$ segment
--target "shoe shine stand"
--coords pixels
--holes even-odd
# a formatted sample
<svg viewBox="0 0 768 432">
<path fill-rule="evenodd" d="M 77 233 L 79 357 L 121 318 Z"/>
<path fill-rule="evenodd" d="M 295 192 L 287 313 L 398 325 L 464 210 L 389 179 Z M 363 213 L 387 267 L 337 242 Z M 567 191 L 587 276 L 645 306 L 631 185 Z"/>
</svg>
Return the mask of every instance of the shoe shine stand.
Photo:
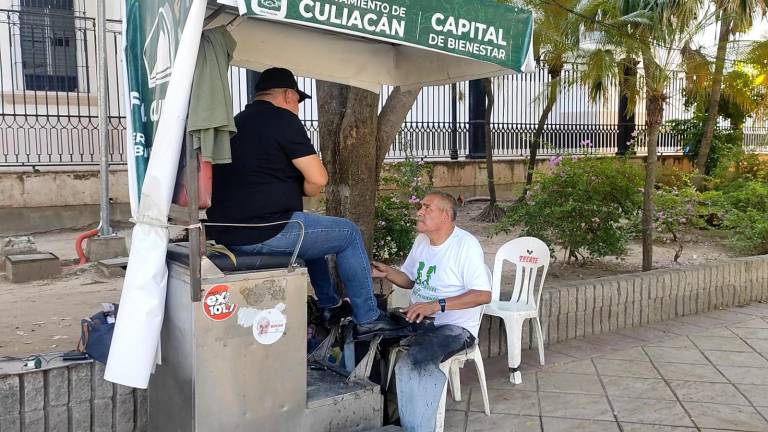
<svg viewBox="0 0 768 432">
<path fill-rule="evenodd" d="M 248 431 L 271 432 L 296 431 L 322 432 L 339 431 L 362 431 L 381 427 L 383 400 L 378 387 L 362 376 L 350 380 L 328 368 L 307 368 L 307 271 L 300 267 L 287 268 L 288 259 L 279 264 L 259 256 L 250 261 L 239 256 L 234 271 L 219 271 L 227 266 L 227 256 L 210 254 L 211 261 L 203 258 L 200 292 L 196 301 L 190 294 L 189 250 L 183 243 L 169 246 L 168 261 L 169 272 L 165 314 L 161 338 L 162 362 L 151 379 L 149 389 L 149 431 Z M 273 319 L 281 313 L 285 321 Z"/>
</svg>

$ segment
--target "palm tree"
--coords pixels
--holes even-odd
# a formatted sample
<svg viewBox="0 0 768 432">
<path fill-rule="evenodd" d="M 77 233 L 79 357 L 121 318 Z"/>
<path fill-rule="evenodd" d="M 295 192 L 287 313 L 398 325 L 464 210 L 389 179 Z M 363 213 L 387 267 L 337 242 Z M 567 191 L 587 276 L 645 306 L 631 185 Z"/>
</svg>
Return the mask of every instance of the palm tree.
<svg viewBox="0 0 768 432">
<path fill-rule="evenodd" d="M 668 96 L 665 91 L 681 51 L 702 28 L 708 17 L 700 15 L 701 0 L 583 0 L 573 13 L 586 18 L 585 26 L 587 30 L 600 32 L 602 36 L 599 42 L 603 49 L 621 53 L 623 58 L 639 58 L 642 62 L 644 87 L 646 99 L 646 139 L 647 151 L 643 206 L 642 213 L 643 271 L 652 270 L 653 246 L 653 197 L 655 182 L 656 149 L 664 112 L 664 106 Z"/>
<path fill-rule="evenodd" d="M 532 182 L 538 151 L 545 126 L 561 91 L 561 76 L 566 64 L 577 56 L 580 47 L 579 32 L 580 27 L 577 19 L 570 13 L 576 5 L 577 0 L 529 0 L 526 5 L 534 11 L 534 31 L 533 42 L 534 56 L 538 65 L 546 65 L 549 80 L 549 84 L 544 95 L 546 100 L 544 108 L 540 116 L 530 144 L 526 183 L 520 199 L 523 200 Z"/>
<path fill-rule="evenodd" d="M 727 48 L 731 35 L 748 30 L 753 25 L 753 17 L 759 14 L 765 15 L 768 10 L 768 2 L 764 0 L 716 0 L 714 1 L 719 20 L 720 26 L 714 73 L 711 80 L 706 121 L 704 125 L 704 132 L 696 162 L 696 167 L 700 174 L 704 174 L 705 168 L 713 138 L 718 115 L 718 109 L 722 87 Z M 698 176 L 696 183 L 700 185 L 702 176 Z"/>
</svg>

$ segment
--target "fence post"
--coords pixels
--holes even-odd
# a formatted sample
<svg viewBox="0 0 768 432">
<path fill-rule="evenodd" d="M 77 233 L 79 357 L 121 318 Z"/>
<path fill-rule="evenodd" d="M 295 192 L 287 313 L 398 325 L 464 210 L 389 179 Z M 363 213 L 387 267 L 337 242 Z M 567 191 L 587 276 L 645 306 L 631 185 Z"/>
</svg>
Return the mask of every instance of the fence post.
<svg viewBox="0 0 768 432">
<path fill-rule="evenodd" d="M 457 84 L 453 83 L 451 86 L 451 137 L 450 160 L 458 160 L 458 105 Z"/>
<path fill-rule="evenodd" d="M 484 159 L 486 150 L 485 147 L 485 126 L 486 104 L 486 95 L 484 86 L 482 80 L 473 80 L 469 82 L 469 152 L 466 157 L 469 159 Z"/>
</svg>

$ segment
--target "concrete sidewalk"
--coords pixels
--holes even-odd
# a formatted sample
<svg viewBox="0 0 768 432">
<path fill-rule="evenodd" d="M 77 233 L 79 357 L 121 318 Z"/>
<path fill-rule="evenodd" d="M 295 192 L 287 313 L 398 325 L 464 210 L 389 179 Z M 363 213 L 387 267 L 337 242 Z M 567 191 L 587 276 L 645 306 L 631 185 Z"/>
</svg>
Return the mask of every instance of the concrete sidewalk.
<svg viewBox="0 0 768 432">
<path fill-rule="evenodd" d="M 736 307 L 554 345 L 546 350 L 547 367 L 540 369 L 536 351 L 523 352 L 523 384 L 514 387 L 508 381 L 506 358 L 490 360 L 485 364 L 492 416 L 482 413 L 482 400 L 474 368 L 469 364 L 462 371 L 463 402 L 448 401 L 446 414 L 446 431 L 574 431 L 677 432 L 701 430 L 768 431 L 768 304 L 757 303 L 744 307 Z"/>
</svg>

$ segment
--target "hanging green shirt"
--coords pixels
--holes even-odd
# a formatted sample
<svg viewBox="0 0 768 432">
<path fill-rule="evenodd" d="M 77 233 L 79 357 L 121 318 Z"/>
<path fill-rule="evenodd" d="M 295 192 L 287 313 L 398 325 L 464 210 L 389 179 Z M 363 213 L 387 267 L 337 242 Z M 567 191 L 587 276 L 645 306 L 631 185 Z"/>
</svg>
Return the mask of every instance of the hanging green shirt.
<svg viewBox="0 0 768 432">
<path fill-rule="evenodd" d="M 191 95 L 187 127 L 193 147 L 201 150 L 202 159 L 216 164 L 231 163 L 230 137 L 236 132 L 228 74 L 229 66 L 237 43 L 224 26 L 204 31 L 202 35 L 196 65 Z"/>
</svg>

